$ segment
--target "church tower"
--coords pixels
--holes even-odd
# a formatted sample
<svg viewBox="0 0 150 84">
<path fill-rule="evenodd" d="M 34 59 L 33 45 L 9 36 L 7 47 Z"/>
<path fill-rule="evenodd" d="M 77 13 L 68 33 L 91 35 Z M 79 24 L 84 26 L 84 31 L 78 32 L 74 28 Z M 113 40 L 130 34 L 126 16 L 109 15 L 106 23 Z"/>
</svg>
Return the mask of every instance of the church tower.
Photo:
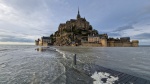
<svg viewBox="0 0 150 84">
<path fill-rule="evenodd" d="M 79 10 L 79 7 L 78 10 L 77 19 L 81 18 Z"/>
</svg>

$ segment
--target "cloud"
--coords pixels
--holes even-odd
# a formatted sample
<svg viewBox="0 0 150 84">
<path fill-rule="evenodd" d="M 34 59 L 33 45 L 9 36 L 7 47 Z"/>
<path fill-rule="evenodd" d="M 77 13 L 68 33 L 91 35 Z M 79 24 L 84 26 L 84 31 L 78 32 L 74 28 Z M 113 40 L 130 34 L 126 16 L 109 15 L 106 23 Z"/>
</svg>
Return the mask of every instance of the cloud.
<svg viewBox="0 0 150 84">
<path fill-rule="evenodd" d="M 29 34 L 24 33 L 26 34 L 22 33 L 14 32 L 7 30 L 1 30 L 0 28 L 0 35 L 1 39 L 0 37 L 0 42 L 34 42 L 35 38 L 37 38 L 41 35 L 35 35 L 33 36 Z"/>
<path fill-rule="evenodd" d="M 38 7 L 34 6 L 37 4 L 35 3 L 28 3 L 28 6 L 26 2 L 25 4 L 23 1 L 25 1 L 26 0 L 21 0 L 21 1 L 17 1 L 21 3 L 17 3 L 11 4 L 10 2 L 6 3 L 6 1 L 2 3 L 0 3 L 0 20 L 6 23 L 12 24 L 15 25 L 22 27 L 33 28 L 39 28 L 44 27 L 48 25 L 46 21 L 49 21 L 50 18 L 47 18 L 48 14 L 50 17 L 52 14 L 51 12 L 51 14 L 48 12 L 42 9 L 46 9 L 45 7 L 41 8 L 43 7 L 40 8 L 40 6 L 39 8 L 40 4 L 36 6 Z M 22 3 L 20 2 L 22 1 Z M 51 26 L 50 24 L 49 26 Z M 41 4 L 42 6 L 42 3 Z"/>
<path fill-rule="evenodd" d="M 129 31 L 133 31 L 135 28 L 134 29 L 133 24 L 129 24 L 127 25 L 121 26 L 115 29 L 108 32 L 107 32 L 110 37 L 118 37 L 116 38 L 121 37 L 132 36 L 129 32 Z M 137 30 L 136 29 L 136 31 L 137 31 Z"/>
<path fill-rule="evenodd" d="M 113 31 L 115 32 L 119 32 L 130 29 L 134 29 L 135 28 L 131 25 L 127 25 L 120 27 Z"/>
<path fill-rule="evenodd" d="M 1 42 L 35 42 L 31 39 L 19 37 L 9 36 L 5 36 L 1 38 L 0 41 Z"/>
<path fill-rule="evenodd" d="M 0 37 L 1 37 L 0 41 L 11 41 L 15 42 L 15 40 L 20 42 L 21 40 L 27 42 L 31 42 L 31 40 L 34 41 L 34 39 L 37 39 L 37 37 L 42 37 L 40 36 L 46 35 L 48 36 L 56 30 L 56 29 L 54 26 L 55 23 L 52 18 L 53 14 L 50 8 L 46 6 L 46 2 L 45 1 L 37 0 L 27 0 L 29 1 L 23 0 L 17 0 L 11 1 L 5 0 L 1 0 L 0 3 Z M 15 38 L 10 38 L 11 36 Z M 9 37 L 6 37 L 7 36 Z"/>
<path fill-rule="evenodd" d="M 138 39 L 149 39 L 150 41 L 150 33 L 144 33 L 140 34 L 133 36 L 133 38 Z"/>
<path fill-rule="evenodd" d="M 136 39 L 137 40 L 138 38 L 140 45 L 150 45 L 150 33 L 142 33 L 131 37 L 132 39 Z"/>
<path fill-rule="evenodd" d="M 114 38 L 122 36 L 119 34 L 121 33 L 113 32 L 109 32 L 107 33 L 109 37 L 114 37 Z"/>
</svg>

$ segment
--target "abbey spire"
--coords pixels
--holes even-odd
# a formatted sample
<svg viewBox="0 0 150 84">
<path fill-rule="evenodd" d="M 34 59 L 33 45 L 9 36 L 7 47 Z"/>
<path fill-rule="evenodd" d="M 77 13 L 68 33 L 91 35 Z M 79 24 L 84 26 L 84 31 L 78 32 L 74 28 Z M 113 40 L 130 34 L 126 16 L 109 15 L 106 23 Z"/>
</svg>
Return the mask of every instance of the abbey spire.
<svg viewBox="0 0 150 84">
<path fill-rule="evenodd" d="M 81 18 L 79 10 L 79 7 L 78 10 L 77 19 Z"/>
</svg>

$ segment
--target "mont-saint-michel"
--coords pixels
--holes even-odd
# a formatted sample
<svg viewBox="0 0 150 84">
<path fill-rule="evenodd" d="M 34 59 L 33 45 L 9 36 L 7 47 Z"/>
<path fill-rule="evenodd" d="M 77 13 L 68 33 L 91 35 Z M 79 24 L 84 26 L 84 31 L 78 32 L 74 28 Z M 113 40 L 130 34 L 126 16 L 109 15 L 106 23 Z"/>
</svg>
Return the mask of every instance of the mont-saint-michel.
<svg viewBox="0 0 150 84">
<path fill-rule="evenodd" d="M 57 46 L 84 46 L 101 47 L 137 47 L 139 46 L 139 42 L 138 40 L 134 40 L 130 41 L 130 37 L 111 38 L 106 34 L 99 34 L 97 30 L 93 28 L 91 24 L 85 19 L 87 18 L 82 18 L 80 14 L 79 9 L 77 14 L 76 19 L 71 19 L 65 23 L 60 23 L 60 24 L 57 31 L 53 34 L 52 34 L 48 37 L 46 37 L 44 36 L 37 40 L 35 40 L 35 45 L 44 46 L 52 45 Z"/>
</svg>

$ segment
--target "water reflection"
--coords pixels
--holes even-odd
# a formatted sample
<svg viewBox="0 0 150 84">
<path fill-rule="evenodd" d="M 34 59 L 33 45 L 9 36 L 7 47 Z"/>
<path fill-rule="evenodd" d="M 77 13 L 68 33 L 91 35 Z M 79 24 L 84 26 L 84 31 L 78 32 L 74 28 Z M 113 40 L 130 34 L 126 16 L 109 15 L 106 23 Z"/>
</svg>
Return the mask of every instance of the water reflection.
<svg viewBox="0 0 150 84">
<path fill-rule="evenodd" d="M 39 52 L 43 52 L 47 51 L 49 47 L 41 47 L 34 49 Z"/>
</svg>

